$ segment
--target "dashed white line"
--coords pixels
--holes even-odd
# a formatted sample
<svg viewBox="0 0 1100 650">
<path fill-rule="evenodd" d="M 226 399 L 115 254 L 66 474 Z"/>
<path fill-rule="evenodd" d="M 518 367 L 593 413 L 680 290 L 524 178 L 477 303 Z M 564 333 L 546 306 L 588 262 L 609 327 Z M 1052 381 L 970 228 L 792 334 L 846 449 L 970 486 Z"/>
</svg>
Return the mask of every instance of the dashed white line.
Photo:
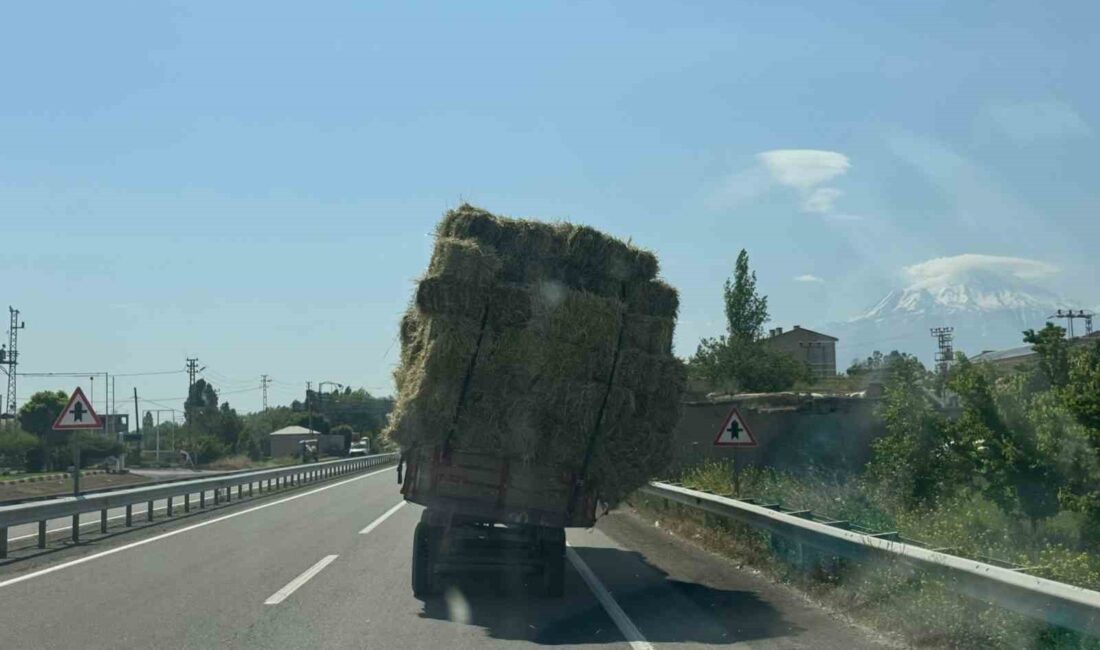
<svg viewBox="0 0 1100 650">
<path fill-rule="evenodd" d="M 0 582 L 0 588 L 19 583 L 107 556 L 168 538 L 203 527 L 308 496 L 346 484 L 385 472 L 393 470 L 393 466 L 319 487 L 315 489 L 285 497 L 276 501 L 269 502 L 246 509 L 228 514 L 127 544 L 46 568 L 8 579 Z"/>
<path fill-rule="evenodd" d="M 653 650 L 653 646 L 635 625 L 599 579 L 572 547 L 567 542 L 566 551 L 566 556 L 581 576 L 609 616 L 619 629 L 633 650 Z"/>
<path fill-rule="evenodd" d="M 264 601 L 264 605 L 272 605 L 279 604 L 321 571 L 338 557 L 337 555 L 328 555 L 323 558 L 270 597 Z"/>
<path fill-rule="evenodd" d="M 404 506 L 406 502 L 405 501 L 401 501 L 376 519 L 359 532 L 361 535 L 369 533 Z"/>
</svg>

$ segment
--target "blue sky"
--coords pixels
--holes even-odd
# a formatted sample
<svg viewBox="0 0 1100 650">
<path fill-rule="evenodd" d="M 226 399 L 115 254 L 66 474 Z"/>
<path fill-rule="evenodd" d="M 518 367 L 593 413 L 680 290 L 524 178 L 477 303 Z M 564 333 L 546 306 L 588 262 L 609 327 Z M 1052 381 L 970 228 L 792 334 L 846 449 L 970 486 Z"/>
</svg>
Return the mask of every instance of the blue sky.
<svg viewBox="0 0 1100 650">
<path fill-rule="evenodd" d="M 396 356 L 396 324 L 430 252 L 432 227 L 443 211 L 465 200 L 504 214 L 585 222 L 658 252 L 665 277 L 682 291 L 677 350 L 689 355 L 700 337 L 721 332 L 720 288 L 740 248 L 747 247 L 776 324 L 813 326 L 854 316 L 904 280 L 903 268 L 934 258 L 973 254 L 1039 261 L 1052 268 L 1047 285 L 1087 306 L 1100 306 L 1100 273 L 1094 260 L 1100 237 L 1100 190 L 1095 159 L 1100 108 L 1094 65 L 1100 56 L 1096 3 L 960 2 L 868 3 L 841 2 L 553 3 L 24 3 L 6 6 L 0 19 L 0 237 L 0 301 L 23 310 L 22 371 L 139 372 L 181 369 L 186 356 L 198 356 L 231 404 L 258 409 L 260 373 L 276 378 L 270 401 L 282 404 L 301 394 L 305 381 L 333 380 L 387 393 Z M 182 374 L 118 378 L 118 399 L 138 393 L 177 408 L 187 386 Z M 22 397 L 41 387 L 71 388 L 71 381 L 28 378 L 20 383 Z"/>
</svg>

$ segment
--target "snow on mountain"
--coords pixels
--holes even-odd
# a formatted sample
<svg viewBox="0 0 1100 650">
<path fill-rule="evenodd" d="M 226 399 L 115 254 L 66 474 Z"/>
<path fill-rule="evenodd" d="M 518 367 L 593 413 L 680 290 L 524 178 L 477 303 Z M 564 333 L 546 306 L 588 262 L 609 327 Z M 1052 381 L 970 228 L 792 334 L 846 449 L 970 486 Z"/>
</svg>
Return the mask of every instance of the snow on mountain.
<svg viewBox="0 0 1100 650">
<path fill-rule="evenodd" d="M 962 255 L 931 260 L 904 269 L 910 284 L 902 288 L 891 291 L 867 311 L 846 322 L 824 326 L 824 331 L 838 337 L 838 370 L 843 370 L 852 359 L 865 357 L 875 350 L 886 352 L 894 349 L 915 354 L 926 363 L 931 362 L 937 346 L 929 331 L 933 327 L 954 326 L 955 349 L 972 356 L 986 350 L 1022 346 L 1022 330 L 1041 327 L 1057 309 L 1080 308 L 1077 303 L 1065 299 L 1035 282 L 1056 272 L 1053 267 L 1033 260 L 979 255 Z"/>
</svg>

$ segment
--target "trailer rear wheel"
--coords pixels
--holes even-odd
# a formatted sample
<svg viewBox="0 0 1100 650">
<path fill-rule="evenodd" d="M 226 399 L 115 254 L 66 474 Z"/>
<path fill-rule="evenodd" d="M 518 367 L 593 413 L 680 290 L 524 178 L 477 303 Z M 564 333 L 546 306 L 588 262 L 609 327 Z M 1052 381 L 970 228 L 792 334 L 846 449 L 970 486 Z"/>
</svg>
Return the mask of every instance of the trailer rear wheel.
<svg viewBox="0 0 1100 650">
<path fill-rule="evenodd" d="M 431 595 L 434 587 L 434 579 L 433 562 L 435 555 L 432 548 L 432 541 L 431 528 L 427 523 L 419 522 L 415 528 L 413 544 L 412 572 L 411 577 L 413 594 L 417 597 L 426 597 Z"/>
</svg>

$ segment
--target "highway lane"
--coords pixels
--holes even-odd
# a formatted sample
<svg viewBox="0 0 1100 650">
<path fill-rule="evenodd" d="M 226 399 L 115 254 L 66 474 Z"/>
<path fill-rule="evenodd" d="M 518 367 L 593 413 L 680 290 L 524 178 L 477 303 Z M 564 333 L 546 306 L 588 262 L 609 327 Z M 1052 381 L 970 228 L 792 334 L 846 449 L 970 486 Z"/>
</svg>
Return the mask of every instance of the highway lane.
<svg viewBox="0 0 1100 650">
<path fill-rule="evenodd" d="M 443 596 L 422 601 L 412 597 L 409 582 L 412 529 L 420 515 L 417 505 L 392 509 L 399 501 L 392 468 L 244 503 L 165 532 L 153 530 L 133 535 L 141 539 L 103 547 L 109 555 L 86 555 L 75 563 L 63 554 L 44 568 L 52 571 L 0 569 L 0 628 L 6 645 L 22 647 L 121 647 L 250 648 L 295 647 L 447 648 L 515 647 L 535 644 L 585 648 L 628 648 L 627 639 L 574 567 L 567 572 L 565 598 L 550 600 L 491 576 L 472 576 L 451 585 Z M 689 547 L 629 515 L 611 515 L 592 531 L 569 531 L 570 546 L 652 647 L 662 647 L 863 648 L 877 645 L 872 638 L 833 619 L 780 588 L 737 570 L 724 561 Z"/>
</svg>

